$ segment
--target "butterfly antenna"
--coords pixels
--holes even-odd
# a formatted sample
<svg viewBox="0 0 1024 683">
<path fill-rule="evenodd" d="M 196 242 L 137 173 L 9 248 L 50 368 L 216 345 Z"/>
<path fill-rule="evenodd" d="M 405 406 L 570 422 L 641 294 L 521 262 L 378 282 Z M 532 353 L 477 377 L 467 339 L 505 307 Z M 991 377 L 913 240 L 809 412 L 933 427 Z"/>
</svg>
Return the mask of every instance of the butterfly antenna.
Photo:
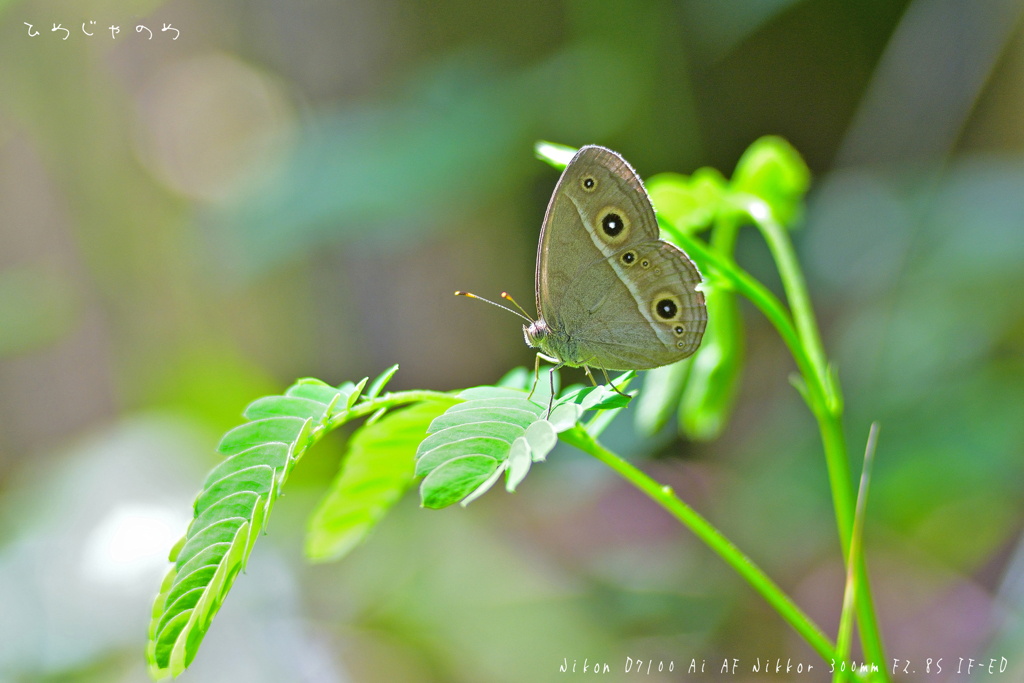
<svg viewBox="0 0 1024 683">
<path fill-rule="evenodd" d="M 518 309 L 522 312 L 525 317 L 533 322 L 533 320 L 529 318 L 529 314 L 506 292 L 503 291 L 501 294 L 501 298 L 509 301 Z"/>
<path fill-rule="evenodd" d="M 517 311 L 497 303 L 468 292 L 456 291 L 455 296 L 463 296 L 479 300 L 490 304 L 512 313 L 527 320 L 528 322 L 533 323 L 534 321 L 527 316 Z"/>
</svg>

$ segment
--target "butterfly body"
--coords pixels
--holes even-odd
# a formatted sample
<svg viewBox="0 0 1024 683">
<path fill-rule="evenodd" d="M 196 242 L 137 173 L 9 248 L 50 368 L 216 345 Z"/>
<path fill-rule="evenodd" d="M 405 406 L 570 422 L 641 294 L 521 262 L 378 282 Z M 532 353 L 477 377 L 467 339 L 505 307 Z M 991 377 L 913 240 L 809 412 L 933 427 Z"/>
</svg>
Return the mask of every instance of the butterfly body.
<svg viewBox="0 0 1024 683">
<path fill-rule="evenodd" d="M 581 367 L 586 359 L 579 354 L 579 344 L 573 340 L 573 336 L 564 329 L 551 329 L 545 320 L 541 319 L 523 327 L 527 345 L 536 348 L 549 357 L 557 359 L 565 365 L 573 367 Z"/>
<path fill-rule="evenodd" d="M 699 346 L 706 324 L 707 314 L 703 293 L 696 288 L 701 281 L 700 273 L 683 251 L 661 239 L 654 211 L 642 182 L 627 162 L 614 152 L 596 145 L 581 148 L 564 171 L 549 202 L 538 246 L 536 285 L 538 320 L 523 328 L 527 344 L 564 365 L 596 367 L 606 370 L 642 370 L 669 364 L 691 355 Z"/>
</svg>

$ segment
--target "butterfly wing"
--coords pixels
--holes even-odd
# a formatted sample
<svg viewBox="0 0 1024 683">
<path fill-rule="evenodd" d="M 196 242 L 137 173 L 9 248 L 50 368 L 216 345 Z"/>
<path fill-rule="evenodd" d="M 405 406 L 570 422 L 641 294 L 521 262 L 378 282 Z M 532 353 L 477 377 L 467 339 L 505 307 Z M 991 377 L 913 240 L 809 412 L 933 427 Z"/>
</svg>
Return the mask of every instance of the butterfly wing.
<svg viewBox="0 0 1024 683">
<path fill-rule="evenodd" d="M 541 230 L 536 265 L 536 285 L 537 307 L 539 315 L 550 323 L 557 320 L 561 299 L 571 283 L 583 269 L 629 244 L 658 239 L 659 231 L 652 206 L 642 183 L 636 173 L 621 156 L 603 147 L 590 145 L 581 148 L 563 171 L 550 200 Z M 603 229 L 605 220 L 614 236 L 610 238 Z M 615 215 L 624 221 L 616 225 Z"/>
<path fill-rule="evenodd" d="M 569 341 L 559 358 L 574 364 L 587 364 L 615 370 L 656 368 L 694 353 L 706 327 L 706 310 L 703 294 L 695 289 L 701 279 L 697 268 L 681 250 L 659 239 L 659 231 L 652 205 L 638 176 L 622 157 L 600 146 L 582 147 L 562 174 L 548 207 L 538 249 L 536 284 L 538 311 L 551 328 L 563 332 Z"/>
<path fill-rule="evenodd" d="M 706 327 L 707 315 L 703 293 L 695 289 L 701 275 L 688 257 L 675 246 L 661 240 L 652 240 L 627 247 L 583 269 L 563 295 L 560 321 L 569 337 L 575 341 L 578 355 L 584 364 L 616 370 L 649 369 L 678 361 L 696 352 Z"/>
</svg>

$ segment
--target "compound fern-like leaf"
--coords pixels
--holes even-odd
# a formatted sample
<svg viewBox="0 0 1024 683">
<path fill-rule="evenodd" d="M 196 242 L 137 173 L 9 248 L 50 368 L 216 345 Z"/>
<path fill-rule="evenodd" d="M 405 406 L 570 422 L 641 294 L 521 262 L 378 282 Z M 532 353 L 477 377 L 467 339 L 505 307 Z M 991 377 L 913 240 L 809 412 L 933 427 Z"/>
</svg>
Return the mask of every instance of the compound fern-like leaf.
<svg viewBox="0 0 1024 683">
<path fill-rule="evenodd" d="M 146 655 L 151 675 L 156 679 L 178 675 L 190 665 L 207 630 L 239 571 L 243 569 L 259 534 L 263 531 L 282 486 L 296 461 L 333 425 L 340 424 L 357 401 L 366 380 L 355 386 L 350 382 L 336 388 L 314 379 L 301 379 L 283 395 L 261 398 L 250 405 L 243 414 L 250 421 L 226 433 L 217 448 L 226 458 L 210 472 L 194 504 L 194 517 L 184 538 L 173 548 L 169 559 L 175 564 L 165 578 L 153 609 Z"/>
<path fill-rule="evenodd" d="M 468 388 L 457 396 L 464 401 L 453 406 L 430 424 L 427 434 L 416 450 L 415 475 L 424 477 L 420 487 L 422 505 L 431 508 L 442 508 L 457 502 L 466 505 L 490 489 L 504 473 L 506 477 L 506 490 L 512 492 L 528 473 L 532 462 L 543 461 L 557 443 L 559 433 L 574 426 L 586 411 L 617 409 L 627 404 L 630 399 L 608 386 L 590 387 L 571 390 L 554 402 L 551 412 L 547 414 L 548 396 L 543 393 L 530 397 L 527 391 L 509 386 Z M 627 373 L 614 382 L 623 387 L 635 374 Z M 543 389 L 545 383 L 541 380 L 537 389 Z"/>
<path fill-rule="evenodd" d="M 450 401 L 428 401 L 390 413 L 378 420 L 370 420 L 351 436 L 343 465 L 328 493 L 310 518 L 306 539 L 306 557 L 315 562 L 333 561 L 343 556 L 364 538 L 414 482 L 414 455 L 431 422 L 458 400 L 453 396 Z"/>
</svg>

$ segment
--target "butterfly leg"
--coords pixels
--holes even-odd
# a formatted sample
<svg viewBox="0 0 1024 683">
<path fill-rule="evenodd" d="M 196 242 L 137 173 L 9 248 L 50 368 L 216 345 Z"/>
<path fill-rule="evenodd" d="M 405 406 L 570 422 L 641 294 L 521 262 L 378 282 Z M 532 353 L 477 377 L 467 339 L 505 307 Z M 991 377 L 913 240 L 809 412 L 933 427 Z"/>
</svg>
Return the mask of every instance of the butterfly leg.
<svg viewBox="0 0 1024 683">
<path fill-rule="evenodd" d="M 552 412 L 555 393 L 554 380 L 554 373 L 566 364 L 560 361 L 557 365 L 551 367 L 549 371 L 550 387 L 550 392 L 549 405 L 545 419 L 549 418 Z"/>
<path fill-rule="evenodd" d="M 613 384 L 611 382 L 607 372 L 602 366 L 601 369 L 607 384 L 612 387 L 613 390 L 620 395 L 628 398 L 632 398 L 627 394 L 626 394 L 621 391 Z"/>
<path fill-rule="evenodd" d="M 564 363 L 560 362 L 557 358 L 552 357 L 537 351 L 535 365 L 535 381 L 533 387 L 528 395 L 527 400 L 531 398 L 535 391 L 539 381 L 539 366 L 542 359 L 553 364 L 557 364 L 556 370 L 563 367 Z"/>
<path fill-rule="evenodd" d="M 541 354 L 537 352 L 535 362 L 535 381 L 531 390 L 527 397 L 527 400 L 531 400 L 530 399 L 536 390 L 539 379 L 539 367 L 541 359 Z"/>
<path fill-rule="evenodd" d="M 596 387 L 597 383 L 593 376 L 590 369 L 586 364 L 582 366 L 584 369 L 586 374 L 592 383 L 592 385 Z"/>
</svg>

